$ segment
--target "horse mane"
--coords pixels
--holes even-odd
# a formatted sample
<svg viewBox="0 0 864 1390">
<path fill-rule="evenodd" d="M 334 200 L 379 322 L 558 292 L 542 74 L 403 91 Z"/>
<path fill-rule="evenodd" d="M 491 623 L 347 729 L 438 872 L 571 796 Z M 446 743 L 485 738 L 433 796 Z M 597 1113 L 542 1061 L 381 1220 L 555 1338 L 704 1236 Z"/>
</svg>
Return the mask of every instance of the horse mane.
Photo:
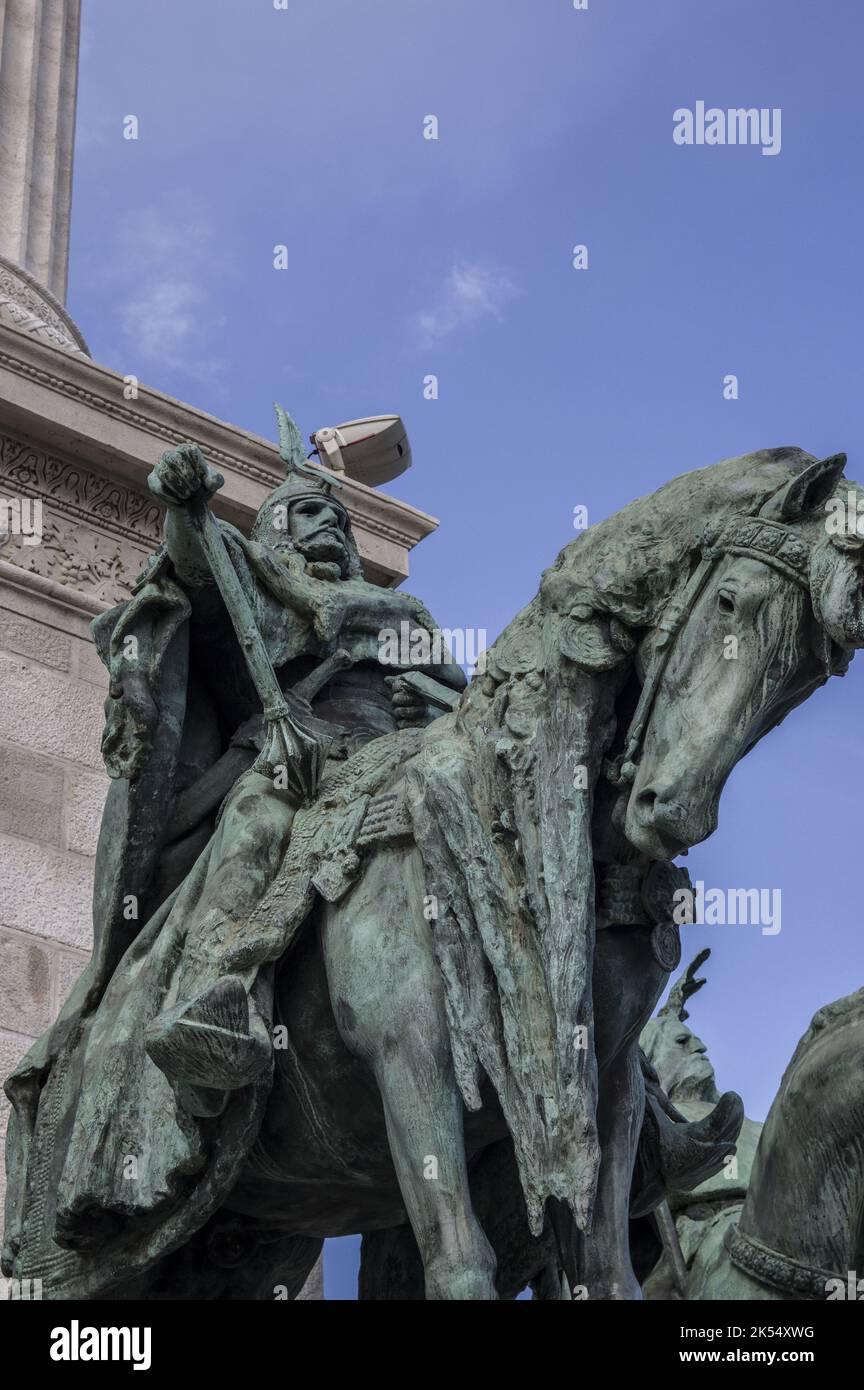
<svg viewBox="0 0 864 1390">
<path fill-rule="evenodd" d="M 641 631 L 656 625 L 675 590 L 685 583 L 697 561 L 706 520 L 719 524 L 735 516 L 755 516 L 772 495 L 815 460 L 815 456 L 793 445 L 739 455 L 683 474 L 582 532 L 564 547 L 542 577 L 539 593 L 514 617 L 485 654 L 477 674 L 489 673 L 493 682 L 472 681 L 463 699 L 463 710 L 469 719 L 481 715 L 494 695 L 494 685 L 521 668 L 524 648 L 534 646 L 547 618 L 552 618 L 565 655 L 588 671 L 607 672 L 629 660 Z M 825 513 L 819 509 L 795 523 L 805 539 L 814 544 L 825 539 Z M 854 493 L 859 515 L 864 515 L 864 488 L 843 477 L 833 495 L 844 500 Z M 543 642 L 545 663 L 555 660 L 556 641 Z"/>
<path fill-rule="evenodd" d="M 790 446 L 759 451 L 726 460 L 678 476 L 652 493 L 638 499 L 568 543 L 544 577 L 544 589 L 556 593 L 558 587 L 550 576 L 567 576 L 567 588 L 579 594 L 576 601 L 589 603 L 597 610 L 635 627 L 651 626 L 659 617 L 671 593 L 687 572 L 689 557 L 698 547 L 707 517 L 719 523 L 735 515 L 754 515 L 783 484 L 816 459 L 801 449 Z"/>
</svg>

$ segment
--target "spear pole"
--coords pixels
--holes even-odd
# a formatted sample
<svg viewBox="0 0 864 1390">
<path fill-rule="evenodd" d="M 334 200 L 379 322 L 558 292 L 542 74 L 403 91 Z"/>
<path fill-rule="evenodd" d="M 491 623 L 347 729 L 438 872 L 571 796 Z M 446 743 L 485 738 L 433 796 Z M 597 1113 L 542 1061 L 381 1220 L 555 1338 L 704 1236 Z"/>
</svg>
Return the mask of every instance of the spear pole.
<svg viewBox="0 0 864 1390">
<path fill-rule="evenodd" d="M 211 574 L 225 604 L 268 725 L 267 741 L 254 765 L 254 769 L 271 777 L 284 771 L 284 785 L 280 777 L 273 785 L 306 801 L 314 799 L 331 741 L 303 727 L 280 685 L 250 604 L 229 555 L 222 532 L 209 504 L 209 496 L 224 485 L 224 478 L 208 465 L 205 486 L 186 508 L 186 514 L 198 537 Z"/>
<path fill-rule="evenodd" d="M 676 1225 L 666 1198 L 658 1204 L 654 1212 L 655 1219 L 664 1251 L 669 1259 L 673 1282 L 682 1299 L 686 1299 L 686 1293 L 688 1272 L 679 1240 Z"/>
</svg>

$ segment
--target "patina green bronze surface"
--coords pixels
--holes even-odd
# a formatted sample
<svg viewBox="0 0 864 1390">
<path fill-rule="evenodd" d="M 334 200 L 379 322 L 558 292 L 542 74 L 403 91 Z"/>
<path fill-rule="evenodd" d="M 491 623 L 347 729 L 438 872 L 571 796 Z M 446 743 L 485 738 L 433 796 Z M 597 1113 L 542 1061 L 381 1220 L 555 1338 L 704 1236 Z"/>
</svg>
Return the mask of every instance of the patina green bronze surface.
<svg viewBox="0 0 864 1390">
<path fill-rule="evenodd" d="M 684 1266 L 684 1280 L 676 1280 L 668 1246 L 645 1275 L 643 1286 L 646 1299 L 824 1300 L 848 1297 L 849 1272 L 861 1270 L 864 1187 L 864 1089 L 860 1063 L 864 1044 L 864 989 L 819 1010 L 789 1063 L 765 1125 L 744 1118 L 733 1161 L 691 1191 L 668 1192 Z M 694 974 L 710 953 L 705 950 L 675 985 L 664 1008 L 643 1030 L 641 1043 L 672 1103 L 690 1122 L 703 1119 L 720 1100 L 713 1068 L 701 1040 L 688 1028 L 686 1002 L 705 982 Z"/>
<path fill-rule="evenodd" d="M 529 1280 L 540 1298 L 638 1299 L 645 1252 L 630 1252 L 630 1222 L 716 1174 L 733 1150 L 743 1112 L 732 1094 L 692 1118 L 673 1106 L 638 1041 L 681 954 L 672 904 L 687 876 L 671 859 L 713 831 L 722 787 L 737 759 L 864 645 L 859 538 L 830 534 L 823 504 L 846 490 L 842 456 L 819 461 L 797 449 L 766 450 L 683 476 L 572 541 L 543 577 L 538 595 L 510 624 L 467 689 L 425 608 L 409 596 L 367 584 L 333 477 L 296 456 L 296 439 L 283 421 L 287 479 L 263 505 L 249 539 L 208 514 L 217 479 L 192 444 L 164 454 L 150 482 L 167 507 L 165 538 L 131 599 L 95 622 L 96 644 L 111 676 L 103 748 L 112 782 L 97 855 L 93 959 L 55 1025 L 12 1075 L 4 1270 L 43 1281 L 44 1297 L 270 1298 L 297 1292 L 328 1234 L 365 1233 L 362 1296 L 479 1299 L 512 1296 Z M 408 638 L 395 662 L 386 633 Z"/>
</svg>

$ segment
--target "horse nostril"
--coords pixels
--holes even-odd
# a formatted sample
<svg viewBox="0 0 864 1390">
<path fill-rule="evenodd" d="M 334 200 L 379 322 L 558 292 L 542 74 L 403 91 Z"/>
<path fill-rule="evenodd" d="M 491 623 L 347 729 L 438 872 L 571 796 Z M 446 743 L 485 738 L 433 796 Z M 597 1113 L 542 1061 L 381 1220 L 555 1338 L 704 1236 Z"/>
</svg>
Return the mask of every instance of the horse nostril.
<svg viewBox="0 0 864 1390">
<path fill-rule="evenodd" d="M 653 815 L 657 798 L 656 792 L 652 788 L 647 788 L 640 792 L 637 801 L 640 810 Z"/>
<path fill-rule="evenodd" d="M 655 801 L 653 810 L 655 826 L 669 833 L 675 835 L 683 835 L 687 822 L 688 814 L 686 808 L 677 802 L 669 800 Z"/>
</svg>

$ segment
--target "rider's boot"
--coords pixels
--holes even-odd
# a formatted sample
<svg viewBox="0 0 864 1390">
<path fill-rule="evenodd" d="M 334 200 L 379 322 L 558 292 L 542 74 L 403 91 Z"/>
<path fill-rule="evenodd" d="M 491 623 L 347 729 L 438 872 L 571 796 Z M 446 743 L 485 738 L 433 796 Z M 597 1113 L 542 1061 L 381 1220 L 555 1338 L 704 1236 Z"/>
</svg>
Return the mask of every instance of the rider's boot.
<svg viewBox="0 0 864 1390">
<path fill-rule="evenodd" d="M 720 1171 L 726 1161 L 734 1152 L 744 1117 L 743 1103 L 737 1093 L 725 1092 L 703 1118 L 691 1122 L 675 1108 L 663 1089 L 656 1071 L 640 1048 L 641 1068 L 645 1086 L 645 1108 L 637 1156 L 630 1207 L 631 1219 L 649 1212 L 671 1191 L 689 1191 Z"/>
<path fill-rule="evenodd" d="M 180 1102 L 190 1113 L 203 1117 L 218 1115 L 224 1108 L 231 1092 L 249 1084 L 265 1070 L 272 1058 L 272 1045 L 264 1022 L 239 977 L 229 975 L 221 978 L 190 1000 L 185 1000 L 158 1015 L 148 1026 L 145 1037 L 145 1048 L 149 1056 L 170 1081 Z"/>
</svg>

